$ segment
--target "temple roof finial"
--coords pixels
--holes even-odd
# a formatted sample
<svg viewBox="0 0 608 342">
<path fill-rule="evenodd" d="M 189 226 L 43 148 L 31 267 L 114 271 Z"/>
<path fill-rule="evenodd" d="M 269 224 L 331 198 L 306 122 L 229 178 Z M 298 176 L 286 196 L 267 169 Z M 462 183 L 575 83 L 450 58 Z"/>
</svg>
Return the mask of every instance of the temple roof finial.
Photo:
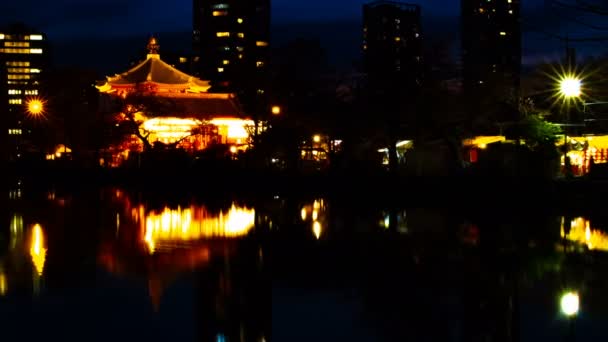
<svg viewBox="0 0 608 342">
<path fill-rule="evenodd" d="M 160 45 L 158 44 L 158 40 L 153 36 L 151 37 L 150 38 L 147 46 L 148 52 L 148 54 L 159 54 Z"/>
</svg>

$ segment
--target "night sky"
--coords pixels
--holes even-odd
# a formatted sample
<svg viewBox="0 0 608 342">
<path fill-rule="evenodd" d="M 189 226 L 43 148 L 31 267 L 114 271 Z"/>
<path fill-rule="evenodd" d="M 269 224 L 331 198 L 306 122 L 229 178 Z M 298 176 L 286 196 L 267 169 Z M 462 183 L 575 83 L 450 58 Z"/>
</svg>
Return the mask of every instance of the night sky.
<svg viewBox="0 0 608 342">
<path fill-rule="evenodd" d="M 128 0 L 56 0 L 52 1 L 32 0 L 21 0 L 19 1 L 4 1 L 0 8 L 0 22 L 8 22 L 18 20 L 30 22 L 58 39 L 77 37 L 85 35 L 130 35 L 158 31 L 182 31 L 191 29 L 191 18 L 192 0 Z M 369 1 L 355 0 L 273 0 L 273 19 L 277 22 L 296 21 L 359 19 L 361 15 L 361 5 Z M 446 0 L 427 0 L 419 3 L 425 12 L 436 15 L 458 16 L 459 2 Z"/>
<path fill-rule="evenodd" d="M 98 69 L 104 58 L 113 70 L 118 61 L 130 58 L 138 51 L 133 46 L 151 34 L 173 32 L 181 35 L 168 37 L 160 44 L 167 50 L 190 46 L 190 34 L 192 27 L 192 0 L 56 0 L 52 1 L 34 0 L 11 0 L 0 3 L 0 24 L 22 21 L 45 32 L 53 43 L 59 45 L 55 58 L 57 64 L 67 64 L 79 62 L 80 57 L 66 51 L 79 47 L 89 55 L 93 55 L 98 59 L 89 61 Z M 272 0 L 273 32 L 273 42 L 276 46 L 287 40 L 307 35 L 319 37 L 330 53 L 334 53 L 336 60 L 352 60 L 359 55 L 360 37 L 361 5 L 369 1 L 359 0 Z M 557 16 L 551 15 L 544 6 L 544 0 L 523 0 L 523 17 L 522 22 L 524 45 L 523 60 L 526 65 L 542 60 L 558 58 L 563 52 L 563 44 L 558 40 L 550 39 L 534 30 L 539 27 L 552 33 L 576 35 L 583 34 L 580 29 L 566 25 Z M 459 0 L 425 0 L 416 2 L 422 6 L 423 28 L 428 37 L 433 35 L 453 40 L 455 46 L 459 46 L 458 39 Z M 606 43 L 586 44 L 579 45 L 580 54 L 595 54 L 606 53 Z M 121 56 L 111 55 L 106 50 L 129 49 L 124 47 L 132 47 Z M 334 26 L 320 26 L 321 21 L 325 24 L 335 22 Z M 94 43 L 95 40 L 105 40 L 105 43 Z M 176 45 L 167 47 L 168 41 Z"/>
</svg>

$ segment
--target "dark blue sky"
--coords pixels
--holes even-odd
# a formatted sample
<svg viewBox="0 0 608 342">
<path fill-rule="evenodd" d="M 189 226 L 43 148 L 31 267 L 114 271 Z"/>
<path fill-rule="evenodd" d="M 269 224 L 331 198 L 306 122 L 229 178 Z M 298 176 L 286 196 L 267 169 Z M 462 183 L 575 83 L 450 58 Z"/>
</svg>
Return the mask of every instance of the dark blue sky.
<svg viewBox="0 0 608 342">
<path fill-rule="evenodd" d="M 52 42 L 63 46 L 57 49 L 60 64 L 76 63 L 81 57 L 67 54 L 83 44 L 89 46 L 85 54 L 97 56 L 98 60 L 126 60 L 138 52 L 135 41 L 144 41 L 149 34 L 163 32 L 182 32 L 175 41 L 172 37 L 161 42 L 166 50 L 191 46 L 189 33 L 192 28 L 192 0 L 8 0 L 0 0 L 0 24 L 22 21 L 47 33 Z M 349 51 L 349 56 L 344 57 L 335 54 L 337 59 L 357 58 L 359 54 L 361 9 L 366 0 L 272 0 L 273 25 L 279 29 L 274 30 L 273 44 L 277 45 L 286 40 L 309 34 L 320 38 L 327 49 L 339 52 Z M 598 32 L 582 32 L 580 28 L 565 24 L 560 17 L 546 8 L 544 0 L 521 0 L 524 6 L 522 22 L 523 36 L 523 59 L 525 64 L 557 58 L 563 54 L 564 43 L 535 32 L 538 28 L 557 34 L 575 36 L 594 34 Z M 460 0 L 422 0 L 415 2 L 422 6 L 423 28 L 428 38 L 433 35 L 453 40 L 453 45 L 458 46 L 459 27 L 458 23 Z M 607 53 L 606 44 L 602 43 L 578 44 L 581 54 Z M 115 46 L 94 48 L 97 40 L 106 40 L 103 44 Z M 321 26 L 318 22 L 333 22 L 338 22 L 333 26 Z M 116 56 L 116 50 L 123 48 L 121 56 Z M 175 46 L 168 46 L 167 41 L 173 42 Z M 577 17 L 583 22 L 588 18 Z M 122 40 L 122 46 L 114 43 Z"/>
<path fill-rule="evenodd" d="M 191 29 L 191 14 L 192 0 L 55 0 L 51 1 L 37 0 L 5 0 L 0 5 L 0 22 L 8 22 L 18 20 L 25 21 L 47 32 L 52 38 L 65 39 L 89 35 L 98 36 L 132 35 L 151 32 L 180 31 Z M 359 0 L 273 0 L 273 20 L 278 23 L 290 21 L 337 20 L 349 19 L 356 20 L 360 18 L 362 4 L 369 1 Z M 457 16 L 459 11 L 459 0 L 425 0 L 417 2 L 422 6 L 424 15 L 441 16 Z M 525 2 L 532 5 L 543 2 L 541 0 L 525 0 Z"/>
</svg>

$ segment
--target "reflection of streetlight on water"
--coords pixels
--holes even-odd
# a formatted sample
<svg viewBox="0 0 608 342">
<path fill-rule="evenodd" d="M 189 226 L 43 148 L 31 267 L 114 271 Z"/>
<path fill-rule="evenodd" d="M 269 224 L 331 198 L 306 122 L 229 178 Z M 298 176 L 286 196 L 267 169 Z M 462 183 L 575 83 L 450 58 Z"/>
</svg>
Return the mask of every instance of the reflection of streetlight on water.
<svg viewBox="0 0 608 342">
<path fill-rule="evenodd" d="M 560 301 L 560 306 L 561 312 L 568 320 L 568 331 L 566 341 L 575 341 L 574 326 L 575 319 L 578 314 L 579 310 L 579 296 L 577 292 L 573 291 L 569 291 L 562 294 Z"/>
<path fill-rule="evenodd" d="M 579 298 L 578 293 L 574 292 L 566 292 L 561 296 L 560 304 L 561 312 L 569 318 L 573 317 L 577 315 L 579 310 Z"/>
</svg>

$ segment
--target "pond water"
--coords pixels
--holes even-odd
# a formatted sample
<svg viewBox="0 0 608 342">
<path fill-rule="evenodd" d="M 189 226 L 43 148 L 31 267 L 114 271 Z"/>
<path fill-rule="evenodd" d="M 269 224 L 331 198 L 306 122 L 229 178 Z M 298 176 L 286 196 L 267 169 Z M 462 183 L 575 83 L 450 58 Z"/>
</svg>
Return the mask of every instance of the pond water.
<svg viewBox="0 0 608 342">
<path fill-rule="evenodd" d="M 372 200 L 286 195 L 234 198 L 225 196 L 165 194 L 129 191 L 118 188 L 31 188 L 19 181 L 0 195 L 0 339 L 8 341 L 248 341 L 527 341 L 575 339 L 579 341 L 607 340 L 608 302 L 605 294 L 608 241 L 606 216 L 596 213 L 513 212 L 507 208 L 450 209 L 385 206 Z M 560 297 L 570 291 L 579 297 L 579 313 L 568 318 L 561 310 Z"/>
</svg>

